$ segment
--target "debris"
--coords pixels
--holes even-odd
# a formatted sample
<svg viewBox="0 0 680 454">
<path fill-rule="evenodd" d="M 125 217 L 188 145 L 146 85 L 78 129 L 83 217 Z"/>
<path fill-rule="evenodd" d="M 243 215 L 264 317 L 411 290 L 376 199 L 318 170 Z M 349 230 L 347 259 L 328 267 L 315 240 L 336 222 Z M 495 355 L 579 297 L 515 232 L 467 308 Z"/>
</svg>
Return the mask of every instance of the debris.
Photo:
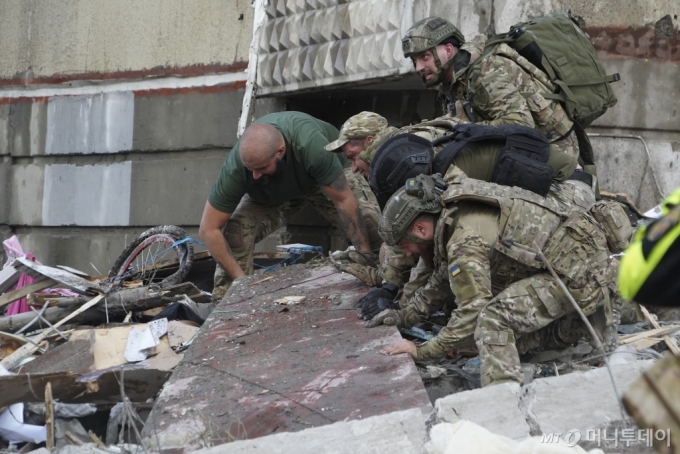
<svg viewBox="0 0 680 454">
<path fill-rule="evenodd" d="M 198 331 L 199 328 L 190 324 L 185 321 L 170 321 L 168 324 L 168 338 L 170 347 L 175 348 L 180 347 L 182 343 L 186 342 L 192 339 Z"/>
<path fill-rule="evenodd" d="M 171 348 L 164 348 L 161 352 L 154 356 L 141 362 L 140 364 L 146 365 L 150 368 L 162 371 L 172 371 L 182 359 L 184 355 L 175 353 Z"/>
<path fill-rule="evenodd" d="M 97 412 L 97 407 L 91 404 L 70 404 L 54 401 L 53 405 L 55 417 L 68 419 L 84 417 L 91 415 Z M 37 415 L 45 415 L 45 403 L 26 403 L 25 406 L 26 410 Z"/>
<path fill-rule="evenodd" d="M 127 340 L 127 344 L 124 355 L 125 359 L 131 362 L 136 362 L 145 360 L 154 348 L 159 345 L 161 336 L 167 333 L 168 323 L 167 319 L 164 318 L 150 322 L 144 329 L 133 326 L 130 330 Z"/>
<path fill-rule="evenodd" d="M 94 307 L 90 310 L 78 312 L 72 322 L 78 324 L 97 324 L 118 317 L 120 321 L 129 312 L 140 312 L 145 310 L 170 304 L 177 301 L 183 301 L 186 296 L 197 302 L 211 302 L 210 296 L 200 290 L 190 283 L 183 283 L 168 288 L 152 290 L 148 287 L 129 289 L 114 290 L 108 293 L 103 301 Z M 36 317 L 31 312 L 7 317 L 0 317 L 0 331 L 9 332 L 16 332 L 32 321 Z M 73 313 L 72 307 L 66 308 L 55 307 L 46 309 L 43 315 L 48 322 L 54 323 Z"/>
<path fill-rule="evenodd" d="M 588 451 L 570 442 L 574 440 L 565 441 L 558 437 L 546 444 L 544 437 L 538 436 L 532 437 L 519 441 L 497 435 L 481 426 L 466 420 L 462 420 L 453 424 L 449 423 L 441 423 L 434 426 L 430 431 L 430 440 L 425 446 L 425 452 L 429 454 L 453 454 L 459 452 L 470 454 L 504 453 L 511 452 L 515 454 L 531 454 L 537 452 L 548 454 L 583 454 L 587 453 L 602 454 L 602 450 L 596 449 Z"/>
<path fill-rule="evenodd" d="M 0 270 L 0 293 L 3 293 L 17 283 L 22 273 L 11 266 L 8 266 Z"/>
<path fill-rule="evenodd" d="M 25 297 L 30 294 L 53 286 L 56 284 L 56 281 L 49 279 L 43 279 L 26 286 L 22 287 L 0 296 L 0 307 L 2 307 L 13 302 L 17 300 Z"/>
<path fill-rule="evenodd" d="M 43 390 L 47 382 L 52 382 L 53 399 L 67 403 L 114 404 L 120 402 L 120 386 L 118 382 L 121 370 L 125 369 L 126 386 L 125 391 L 129 398 L 135 402 L 143 402 L 150 398 L 153 398 L 170 376 L 170 372 L 151 369 L 137 365 L 125 365 L 102 371 L 98 371 L 82 375 L 69 372 L 26 374 L 14 374 L 0 377 L 0 408 L 20 402 L 34 402 L 43 398 L 36 399 L 36 391 Z"/>
<path fill-rule="evenodd" d="M 7 357 L 23 345 L 28 342 L 24 337 L 15 335 L 8 333 L 0 332 L 0 359 Z"/>
<path fill-rule="evenodd" d="M 263 279 L 253 282 L 248 283 L 249 286 L 252 286 L 274 279 L 275 276 L 270 276 Z"/>
<path fill-rule="evenodd" d="M 664 337 L 668 337 L 668 335 L 680 330 L 680 326 L 677 325 L 673 326 L 667 326 L 662 328 L 660 327 L 642 332 L 628 335 L 620 336 L 619 343 L 623 345 L 630 344 L 637 350 L 645 349 L 665 340 Z"/>
<path fill-rule="evenodd" d="M 44 354 L 22 368 L 23 373 L 39 373 L 68 371 L 80 374 L 122 365 L 128 362 L 125 355 L 130 329 L 144 329 L 148 326 L 142 323 L 141 325 L 79 330 L 71 334 L 69 341 L 49 350 Z"/>
<path fill-rule="evenodd" d="M 286 296 L 281 298 L 274 301 L 274 304 L 283 305 L 287 305 L 289 306 L 299 304 L 303 302 L 306 298 L 306 296 Z"/>
<path fill-rule="evenodd" d="M 91 300 L 80 308 L 58 322 L 38 336 L 30 344 L 26 344 L 7 357 L 2 360 L 1 365 L 8 369 L 11 369 L 17 365 L 18 365 L 21 360 L 38 349 L 38 344 L 44 340 L 50 332 L 60 326 L 88 308 L 93 306 L 99 302 L 103 297 L 103 295 L 99 295 Z"/>
<path fill-rule="evenodd" d="M 81 446 L 90 443 L 91 439 L 88 433 L 77 419 L 66 420 L 62 419 L 57 419 L 55 422 L 55 445 L 57 449 L 62 448 L 68 445 L 72 445 Z"/>
<path fill-rule="evenodd" d="M 93 295 L 97 293 L 105 293 L 105 289 L 98 285 L 81 277 L 61 269 L 54 268 L 39 264 L 30 260 L 25 257 L 20 257 L 13 262 L 12 266 L 25 274 L 37 279 L 50 278 L 62 285 L 78 293 L 86 295 Z"/>
<path fill-rule="evenodd" d="M 38 426 L 23 423 L 24 419 L 24 403 L 16 403 L 0 414 L 0 436 L 13 443 L 24 442 L 41 443 L 46 441 L 46 430 L 45 426 Z M 10 389 L 8 392 L 12 392 Z"/>
<path fill-rule="evenodd" d="M 434 379 L 447 374 L 447 369 L 440 367 L 431 365 L 427 365 L 426 368 L 426 377 Z"/>
<path fill-rule="evenodd" d="M 55 429 L 54 406 L 53 398 L 52 393 L 51 384 L 49 381 L 45 386 L 45 390 L 44 394 L 45 398 L 45 418 L 46 440 L 46 448 L 50 451 L 54 449 L 55 445 Z"/>
<path fill-rule="evenodd" d="M 671 352 L 677 356 L 680 356 L 680 349 L 676 343 L 667 334 L 663 334 L 662 338 L 666 344 L 669 348 Z M 653 318 L 649 312 L 645 307 L 641 305 L 640 308 L 644 315 L 647 320 L 651 323 L 654 328 L 661 328 L 657 321 Z"/>
</svg>

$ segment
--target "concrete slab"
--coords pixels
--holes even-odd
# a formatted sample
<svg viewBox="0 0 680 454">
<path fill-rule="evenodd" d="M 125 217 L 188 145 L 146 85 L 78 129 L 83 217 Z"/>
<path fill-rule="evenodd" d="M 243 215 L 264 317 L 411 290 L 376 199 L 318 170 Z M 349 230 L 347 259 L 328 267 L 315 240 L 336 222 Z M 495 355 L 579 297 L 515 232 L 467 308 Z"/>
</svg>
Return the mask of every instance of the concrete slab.
<svg viewBox="0 0 680 454">
<path fill-rule="evenodd" d="M 496 434 L 515 439 L 523 439 L 530 435 L 530 428 L 525 419 L 524 413 L 519 409 L 519 397 L 521 393 L 521 387 L 515 383 L 506 383 L 496 386 L 472 390 L 451 395 L 437 400 L 434 408 L 435 423 L 445 422 L 450 423 L 466 420 L 473 422 L 487 429 Z"/>
<path fill-rule="evenodd" d="M 621 413 L 612 386 L 608 372 L 604 367 L 581 373 L 573 373 L 557 377 L 536 380 L 527 386 L 523 398 L 523 406 L 532 426 L 532 435 L 556 433 L 565 433 L 570 430 L 578 430 L 585 439 L 588 430 L 594 430 L 621 423 Z M 635 361 L 625 364 L 611 366 L 618 389 L 622 392 L 648 368 L 652 365 L 653 361 Z"/>
<path fill-rule="evenodd" d="M 420 410 L 413 409 L 352 421 L 341 421 L 325 426 L 308 429 L 294 433 L 281 433 L 251 440 L 238 441 L 196 451 L 197 454 L 234 454 L 260 452 L 275 454 L 279 453 L 318 454 L 330 453 L 341 454 L 369 454 L 385 452 L 412 454 L 420 453 L 426 437 L 425 425 Z"/>
<path fill-rule="evenodd" d="M 183 452 L 240 439 L 252 439 L 280 432 L 290 432 L 414 408 L 429 410 L 431 406 L 419 375 L 412 360 L 404 355 L 390 357 L 379 354 L 380 347 L 401 337 L 393 327 L 366 328 L 357 318 L 351 303 L 368 289 L 358 280 L 329 266 L 297 265 L 285 268 L 274 279 L 251 286 L 247 284 L 263 278 L 262 274 L 245 278 L 233 286 L 206 322 L 158 398 L 143 434 L 153 449 L 172 449 Z M 273 302 L 284 296 L 307 296 L 303 303 L 283 309 Z"/>
</svg>

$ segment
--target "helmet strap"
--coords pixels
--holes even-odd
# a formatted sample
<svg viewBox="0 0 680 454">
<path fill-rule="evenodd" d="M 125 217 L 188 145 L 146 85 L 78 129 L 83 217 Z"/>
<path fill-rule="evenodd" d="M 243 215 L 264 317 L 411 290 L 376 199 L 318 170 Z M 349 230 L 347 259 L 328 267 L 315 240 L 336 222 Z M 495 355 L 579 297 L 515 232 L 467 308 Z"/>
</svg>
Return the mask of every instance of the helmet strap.
<svg viewBox="0 0 680 454">
<path fill-rule="evenodd" d="M 429 49 L 432 54 L 436 66 L 438 71 L 435 77 L 431 81 L 425 82 L 426 88 L 432 88 L 440 84 L 444 83 L 447 73 L 449 69 L 453 64 L 453 58 L 449 59 L 446 63 L 442 64 L 437 52 L 436 46 Z"/>
</svg>

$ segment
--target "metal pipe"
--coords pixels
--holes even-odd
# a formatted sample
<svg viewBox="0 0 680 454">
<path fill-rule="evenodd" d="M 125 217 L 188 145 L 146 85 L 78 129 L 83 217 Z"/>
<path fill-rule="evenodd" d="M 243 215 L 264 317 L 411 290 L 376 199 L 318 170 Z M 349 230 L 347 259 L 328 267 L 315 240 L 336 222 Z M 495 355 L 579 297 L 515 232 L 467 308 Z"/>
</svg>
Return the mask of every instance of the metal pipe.
<svg viewBox="0 0 680 454">
<path fill-rule="evenodd" d="M 610 134 L 592 133 L 588 133 L 587 136 L 590 137 L 604 137 L 624 139 L 633 139 L 640 140 L 643 144 L 648 161 L 647 162 L 655 184 L 658 193 L 661 198 L 666 198 L 666 196 L 661 189 L 660 185 L 656 177 L 656 174 L 652 165 L 651 156 L 649 149 L 643 137 L 637 135 L 621 134 Z"/>
</svg>

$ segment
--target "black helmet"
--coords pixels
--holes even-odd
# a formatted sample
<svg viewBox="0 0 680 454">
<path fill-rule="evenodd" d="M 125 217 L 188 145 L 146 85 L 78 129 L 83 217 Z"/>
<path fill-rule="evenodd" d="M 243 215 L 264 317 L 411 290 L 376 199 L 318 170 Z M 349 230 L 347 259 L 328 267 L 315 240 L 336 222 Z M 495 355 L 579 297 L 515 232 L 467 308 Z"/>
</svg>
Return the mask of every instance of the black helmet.
<svg viewBox="0 0 680 454">
<path fill-rule="evenodd" d="M 377 150 L 371 162 L 370 171 L 369 186 L 374 193 L 382 210 L 389 199 L 399 188 L 403 187 L 407 180 L 422 174 L 430 174 L 434 152 L 431 142 L 414 134 L 400 134 L 385 141 Z"/>
</svg>

